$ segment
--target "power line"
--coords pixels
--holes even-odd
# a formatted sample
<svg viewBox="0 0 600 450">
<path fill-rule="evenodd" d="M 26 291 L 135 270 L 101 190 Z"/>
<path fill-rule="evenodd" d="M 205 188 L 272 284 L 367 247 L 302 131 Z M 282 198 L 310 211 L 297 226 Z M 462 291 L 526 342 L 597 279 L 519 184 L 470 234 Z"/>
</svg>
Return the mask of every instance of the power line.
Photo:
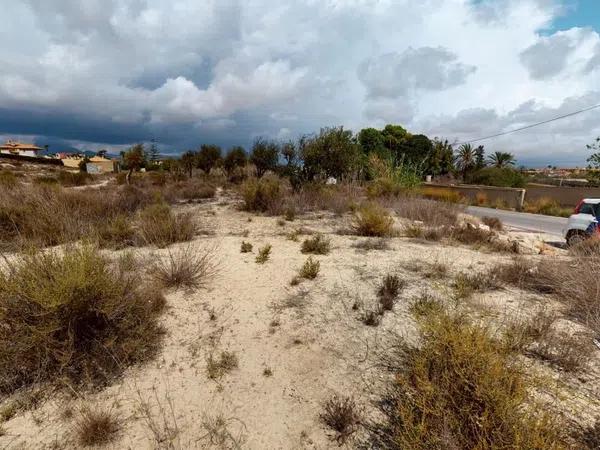
<svg viewBox="0 0 600 450">
<path fill-rule="evenodd" d="M 544 121 L 528 125 L 523 127 L 508 131 L 499 133 L 492 135 L 462 142 L 454 145 L 459 145 L 477 142 L 509 134 L 528 129 L 552 122 L 576 115 L 585 112 L 598 108 L 600 108 L 600 104 L 598 104 L 593 106 L 560 116 Z"/>
</svg>

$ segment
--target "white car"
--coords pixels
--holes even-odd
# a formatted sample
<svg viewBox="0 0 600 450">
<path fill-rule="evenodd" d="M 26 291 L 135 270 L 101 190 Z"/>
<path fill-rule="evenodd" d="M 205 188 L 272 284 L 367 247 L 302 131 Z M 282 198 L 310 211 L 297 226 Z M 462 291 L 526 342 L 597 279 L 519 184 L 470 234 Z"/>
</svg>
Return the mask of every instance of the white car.
<svg viewBox="0 0 600 450">
<path fill-rule="evenodd" d="M 587 198 L 580 200 L 573 213 L 569 218 L 566 226 L 562 233 L 569 246 L 574 245 L 588 238 L 591 234 L 592 224 L 598 224 L 598 219 L 597 218 L 600 214 L 600 199 Z"/>
</svg>

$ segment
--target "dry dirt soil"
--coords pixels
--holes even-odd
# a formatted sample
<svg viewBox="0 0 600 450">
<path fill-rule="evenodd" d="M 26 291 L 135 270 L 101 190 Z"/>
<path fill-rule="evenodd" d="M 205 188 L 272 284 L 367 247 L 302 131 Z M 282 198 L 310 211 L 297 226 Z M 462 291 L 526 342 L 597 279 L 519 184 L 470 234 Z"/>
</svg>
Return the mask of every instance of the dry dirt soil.
<svg viewBox="0 0 600 450">
<path fill-rule="evenodd" d="M 171 251 L 191 244 L 200 251 L 212 247 L 219 264 L 218 273 L 203 289 L 167 292 L 168 308 L 162 319 L 166 332 L 161 356 L 146 365 L 130 368 L 124 377 L 102 391 L 54 395 L 35 408 L 18 414 L 3 424 L 4 435 L 0 437 L 0 448 L 77 448 L 73 424 L 81 408 L 113 410 L 122 424 L 117 439 L 105 447 L 134 449 L 171 448 L 324 449 L 341 447 L 319 418 L 323 403 L 335 393 L 354 397 L 365 420 L 375 421 L 380 417 L 376 405 L 391 377 L 378 363 L 398 336 L 413 342 L 417 337 L 415 323 L 409 311 L 412 299 L 426 291 L 442 299 L 449 298 L 453 276 L 460 272 L 484 271 L 501 261 L 509 261 L 511 255 L 437 242 L 431 243 L 402 237 L 389 239 L 389 249 L 364 251 L 352 246 L 366 238 L 337 233 L 349 224 L 349 216 L 337 217 L 330 213 L 304 215 L 291 222 L 239 211 L 235 198 L 222 195 L 206 203 L 178 206 L 182 210 L 190 210 L 210 233 L 196 238 L 193 242 L 171 246 Z M 590 358 L 593 368 L 586 374 L 570 379 L 542 365 L 538 369 L 549 377 L 549 403 L 560 403 L 561 410 L 582 420 L 592 420 L 596 411 L 598 350 Z M 505 318 L 532 314 L 543 303 L 552 306 L 550 299 L 508 288 L 475 295 L 470 301 L 473 314 L 501 321 Z M 290 282 L 309 255 L 300 253 L 305 234 L 292 241 L 287 235 L 295 229 L 322 233 L 331 239 L 331 253 L 313 257 L 322 265 L 318 277 L 291 287 Z M 379 327 L 366 326 L 361 320 L 366 311 L 375 308 L 377 288 L 385 274 L 397 274 L 407 282 L 393 311 L 385 313 Z M 222 352 L 231 352 L 237 359 L 237 367 L 213 379 L 209 378 L 206 364 L 211 355 L 218 359 Z M 432 262 L 447 265 L 448 273 L 440 279 L 423 276 Z M 139 259 L 163 257 L 168 250 L 135 249 Z M 271 258 L 264 264 L 254 262 L 259 248 L 272 244 Z M 363 429 L 342 445 L 353 448 L 369 437 Z M 240 253 L 241 241 L 253 243 L 253 253 Z M 530 258 L 560 257 L 563 251 L 555 248 L 545 255 Z M 557 389 L 569 395 L 557 395 Z"/>
</svg>

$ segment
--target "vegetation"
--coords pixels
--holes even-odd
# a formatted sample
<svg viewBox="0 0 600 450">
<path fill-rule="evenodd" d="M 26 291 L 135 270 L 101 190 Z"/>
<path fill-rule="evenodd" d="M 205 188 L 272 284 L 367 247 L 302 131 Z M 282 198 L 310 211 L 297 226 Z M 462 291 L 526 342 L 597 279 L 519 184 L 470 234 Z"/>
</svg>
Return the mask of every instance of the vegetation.
<svg viewBox="0 0 600 450">
<path fill-rule="evenodd" d="M 397 275 L 388 274 L 383 278 L 382 283 L 377 292 L 379 299 L 380 304 L 383 311 L 391 311 L 398 296 L 400 291 L 404 286 L 405 282 L 400 279 Z"/>
<path fill-rule="evenodd" d="M 431 449 L 454 448 L 507 448 L 558 449 L 566 446 L 558 420 L 534 406 L 529 394 L 529 382 L 509 351 L 500 343 L 492 339 L 485 328 L 467 323 L 462 317 L 449 315 L 434 308 L 431 313 L 421 315 L 420 324 L 422 338 L 419 348 L 402 344 L 399 356 L 401 363 L 396 379 L 394 407 L 388 410 L 391 448 Z"/>
<path fill-rule="evenodd" d="M 525 178 L 521 173 L 514 169 L 507 167 L 486 167 L 471 173 L 466 179 L 468 183 L 501 187 L 523 188 L 525 185 Z"/>
<path fill-rule="evenodd" d="M 387 210 L 375 203 L 368 203 L 359 208 L 359 209 L 354 216 L 353 224 L 353 228 L 356 233 L 361 236 L 380 237 L 390 236 L 393 231 L 393 219 Z"/>
<path fill-rule="evenodd" d="M 248 253 L 252 252 L 253 248 L 253 246 L 251 243 L 243 241 L 241 245 L 241 253 Z"/>
<path fill-rule="evenodd" d="M 84 447 L 105 445 L 113 441 L 121 428 L 120 422 L 117 416 L 112 411 L 99 410 L 83 409 L 75 425 L 75 430 L 77 438 L 79 444 Z"/>
<path fill-rule="evenodd" d="M 151 291 L 136 274 L 114 265 L 91 246 L 75 247 L 63 251 L 31 252 L 5 262 L 6 267 L 0 274 L 0 393 L 9 393 L 21 386 L 30 383 L 67 377 L 73 382 L 105 383 L 111 375 L 117 375 L 130 364 L 147 359 L 157 350 L 161 331 L 156 320 L 164 305 L 164 299 L 158 290 Z"/>
<path fill-rule="evenodd" d="M 248 211 L 268 212 L 274 214 L 278 214 L 281 209 L 283 201 L 283 194 L 280 182 L 276 177 L 266 177 L 261 179 L 250 179 L 244 182 L 242 186 L 242 193 L 244 200 L 244 209 Z"/>
<path fill-rule="evenodd" d="M 185 288 L 189 290 L 201 288 L 215 275 L 217 267 L 215 261 L 215 257 L 213 249 L 203 249 L 195 247 L 191 245 L 187 245 L 176 250 L 168 250 L 166 258 L 154 257 L 148 270 L 156 282 L 166 288 Z"/>
<path fill-rule="evenodd" d="M 174 214 L 169 207 L 169 206 L 163 203 L 157 203 L 148 206 L 140 212 L 138 225 L 141 239 L 147 244 L 153 245 L 162 248 L 174 243 L 179 242 L 190 241 L 194 237 L 197 227 L 190 213 L 185 213 Z"/>
<path fill-rule="evenodd" d="M 259 253 L 256 257 L 255 259 L 256 263 L 260 264 L 264 264 L 265 263 L 269 260 L 272 247 L 270 244 L 266 244 L 266 245 L 259 249 Z"/>
<path fill-rule="evenodd" d="M 304 279 L 308 279 L 310 280 L 315 279 L 318 275 L 320 271 L 320 262 L 315 260 L 310 256 L 306 261 L 302 267 L 299 272 L 299 277 Z"/>
<path fill-rule="evenodd" d="M 226 374 L 230 372 L 238 367 L 238 359 L 235 353 L 227 351 L 222 351 L 219 358 L 215 358 L 212 352 L 209 356 L 207 360 L 207 374 L 209 379 L 217 379 L 221 378 Z"/>
<path fill-rule="evenodd" d="M 301 252 L 305 254 L 309 253 L 314 254 L 322 255 L 326 255 L 330 252 L 331 246 L 331 239 L 325 238 L 322 234 L 318 234 L 311 238 L 308 238 L 302 243 Z"/>
<path fill-rule="evenodd" d="M 349 436 L 356 432 L 358 426 L 361 420 L 356 403 L 351 397 L 342 397 L 334 395 L 323 405 L 323 411 L 320 416 L 322 422 L 336 433 L 336 439 L 341 443 L 345 442 Z"/>
</svg>

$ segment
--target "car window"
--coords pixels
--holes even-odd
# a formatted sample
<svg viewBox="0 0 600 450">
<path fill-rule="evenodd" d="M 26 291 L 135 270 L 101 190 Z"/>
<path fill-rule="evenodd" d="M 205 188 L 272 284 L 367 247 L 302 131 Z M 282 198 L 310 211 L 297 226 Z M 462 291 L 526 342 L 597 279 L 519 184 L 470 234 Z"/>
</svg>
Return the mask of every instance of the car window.
<svg viewBox="0 0 600 450">
<path fill-rule="evenodd" d="M 595 205 L 586 203 L 585 203 L 581 205 L 579 212 L 581 214 L 588 214 L 596 216 L 595 215 Z"/>
</svg>

